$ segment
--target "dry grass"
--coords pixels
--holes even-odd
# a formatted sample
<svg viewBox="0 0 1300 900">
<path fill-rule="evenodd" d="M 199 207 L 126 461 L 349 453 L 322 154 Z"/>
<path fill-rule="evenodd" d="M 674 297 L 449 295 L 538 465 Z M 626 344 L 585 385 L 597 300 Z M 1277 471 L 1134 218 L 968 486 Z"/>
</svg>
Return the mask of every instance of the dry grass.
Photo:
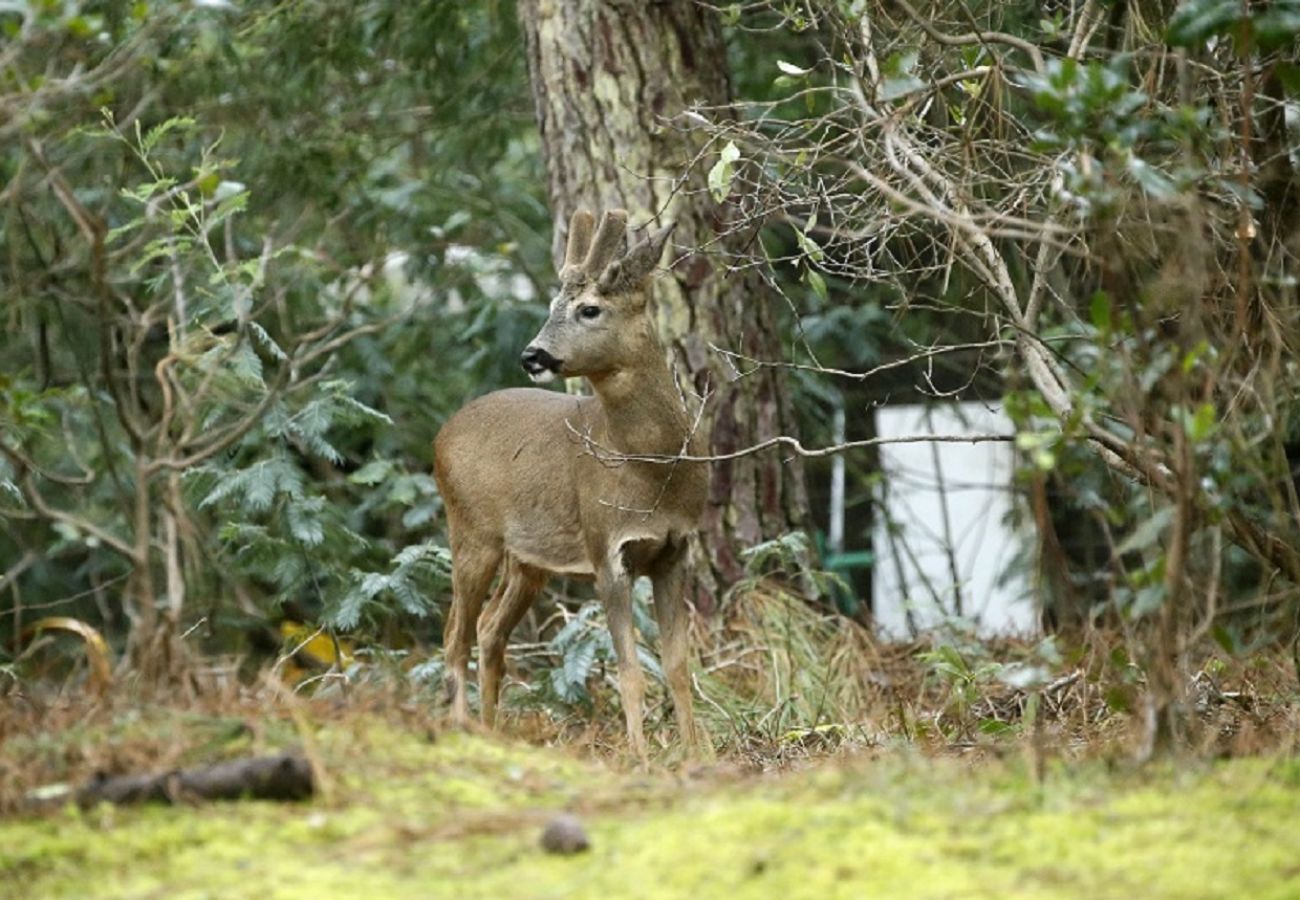
<svg viewBox="0 0 1300 900">
<path fill-rule="evenodd" d="M 1050 641 L 1003 639 L 982 642 L 958 631 L 908 643 L 881 643 L 854 620 L 817 611 L 774 586 L 760 583 L 735 602 L 725 618 L 696 643 L 704 648 L 700 692 L 714 714 L 715 733 L 726 748 L 773 761 L 808 746 L 823 752 L 828 744 L 870 746 L 902 741 L 936 752 L 997 748 L 1031 736 L 1053 753 L 1127 753 L 1144 685 L 1142 671 L 1133 664 L 1122 632 L 1096 629 L 1072 638 L 1058 637 Z M 1231 657 L 1208 641 L 1187 655 L 1188 750 L 1199 755 L 1249 755 L 1289 748 L 1300 714 L 1296 666 L 1284 647 L 1262 649 L 1245 657 Z"/>
<path fill-rule="evenodd" d="M 758 581 L 735 598 L 720 618 L 695 625 L 697 710 L 713 737 L 721 758 L 750 769 L 773 770 L 829 755 L 880 751 L 900 744 L 938 754 L 1130 757 L 1143 727 L 1138 718 L 1145 682 L 1120 631 L 1095 629 L 1073 638 L 1058 637 L 1047 648 L 1038 640 L 977 641 L 959 632 L 910 643 L 881 643 L 851 618 L 827 614 L 796 599 L 775 582 Z M 1275 647 L 1233 658 L 1208 641 L 1188 655 L 1187 695 L 1188 725 L 1182 749 L 1194 756 L 1244 756 L 1291 750 L 1300 725 L 1296 667 L 1285 648 Z M 623 752 L 622 724 L 612 672 L 592 679 L 593 708 L 557 715 L 521 700 L 520 682 L 539 679 L 535 670 L 518 672 L 505 727 L 538 743 L 577 744 L 602 757 L 619 758 Z M 676 738 L 665 692 L 652 687 L 647 710 L 650 738 L 668 760 Z M 1029 685 L 1017 679 L 1029 669 L 1040 677 Z"/>
<path fill-rule="evenodd" d="M 878 753 L 900 745 L 939 755 L 996 756 L 1024 753 L 1038 758 L 1125 757 L 1133 752 L 1143 681 L 1119 634 L 1096 630 L 1074 641 L 1056 640 L 1049 662 L 1037 641 L 977 642 L 958 634 L 909 644 L 882 644 L 853 620 L 825 614 L 762 581 L 736 599 L 721 619 L 697 625 L 696 708 L 714 739 L 723 766 L 769 772 L 829 756 Z M 87 690 L 84 670 L 64 680 L 9 681 L 0 700 L 0 811 L 14 811 L 34 789 L 54 783 L 77 784 L 93 775 L 163 770 L 227 757 L 304 745 L 305 722 L 378 715 L 404 730 L 433 733 L 443 727 L 441 691 L 411 683 L 400 667 L 376 667 L 346 690 L 326 680 L 317 696 L 294 692 L 267 674 L 249 685 L 227 677 L 152 689 L 120 683 L 101 695 Z M 1295 664 L 1282 648 L 1235 659 L 1208 645 L 1195 655 L 1187 685 L 1188 727 L 1182 749 L 1195 756 L 1240 756 L 1294 751 L 1300 720 Z M 593 707 L 565 711 L 529 702 L 518 682 L 507 694 L 502 729 L 533 744 L 577 748 L 586 755 L 628 765 L 620 708 L 611 673 L 598 672 L 592 680 Z M 652 685 L 646 722 L 658 764 L 680 763 L 670 707 L 663 691 Z M 1040 666 L 1035 684 L 1018 684 L 1014 675 L 1032 664 Z M 520 677 L 535 680 L 543 674 L 535 670 Z"/>
</svg>

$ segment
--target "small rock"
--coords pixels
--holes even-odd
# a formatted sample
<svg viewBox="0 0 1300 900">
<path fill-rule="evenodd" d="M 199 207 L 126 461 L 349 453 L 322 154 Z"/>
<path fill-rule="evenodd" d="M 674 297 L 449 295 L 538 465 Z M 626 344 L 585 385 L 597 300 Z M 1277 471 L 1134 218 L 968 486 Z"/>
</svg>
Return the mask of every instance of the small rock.
<svg viewBox="0 0 1300 900">
<path fill-rule="evenodd" d="M 541 846 L 547 853 L 562 854 L 574 854 L 588 850 L 591 844 L 579 819 L 571 814 L 560 814 L 551 819 L 546 825 L 541 836 Z"/>
</svg>

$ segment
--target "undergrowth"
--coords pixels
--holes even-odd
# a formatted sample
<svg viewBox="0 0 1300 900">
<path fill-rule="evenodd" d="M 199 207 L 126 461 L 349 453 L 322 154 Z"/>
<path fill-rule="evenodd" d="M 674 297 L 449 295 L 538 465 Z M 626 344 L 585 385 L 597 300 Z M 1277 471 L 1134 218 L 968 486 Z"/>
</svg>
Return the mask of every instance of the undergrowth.
<svg viewBox="0 0 1300 900">
<path fill-rule="evenodd" d="M 957 626 L 912 643 L 880 643 L 856 621 L 824 611 L 793 596 L 779 581 L 755 578 L 715 619 L 694 622 L 696 712 L 722 758 L 764 770 L 823 755 L 902 745 L 937 753 L 1004 755 L 1024 745 L 1040 756 L 1126 756 L 1131 750 L 1144 677 L 1118 633 L 1097 630 L 1069 639 L 983 641 Z M 444 712 L 443 669 L 436 649 L 385 649 L 310 629 L 285 626 L 281 655 L 250 680 L 220 660 L 171 689 L 193 700 L 188 716 L 245 716 L 255 741 L 262 715 L 245 711 L 302 703 L 312 697 L 349 705 L 397 704 L 434 722 Z M 565 605 L 521 635 L 509 655 L 511 672 L 504 689 L 501 729 L 536 743 L 579 745 L 595 756 L 621 758 L 625 750 L 613 655 L 598 603 Z M 1299 727 L 1295 663 L 1283 647 L 1235 657 L 1209 641 L 1199 652 L 1186 692 L 1190 730 L 1181 749 L 1194 755 L 1246 755 L 1292 748 Z M 123 709 L 148 721 L 147 703 L 128 681 L 104 688 L 86 680 L 94 672 L 82 661 L 57 679 L 13 671 L 0 684 L 6 697 L 0 737 L 37 733 L 60 718 L 59 709 Z M 647 732 L 661 762 L 678 758 L 672 712 L 656 662 L 657 634 L 641 597 L 637 616 L 648 679 Z M 124 747 L 111 743 L 86 759 L 102 769 L 117 769 Z M 0 782 L 17 785 L 24 780 L 10 758 L 0 758 Z M 76 659 L 71 636 L 62 645 Z M 180 760 L 164 753 L 160 763 Z"/>
</svg>

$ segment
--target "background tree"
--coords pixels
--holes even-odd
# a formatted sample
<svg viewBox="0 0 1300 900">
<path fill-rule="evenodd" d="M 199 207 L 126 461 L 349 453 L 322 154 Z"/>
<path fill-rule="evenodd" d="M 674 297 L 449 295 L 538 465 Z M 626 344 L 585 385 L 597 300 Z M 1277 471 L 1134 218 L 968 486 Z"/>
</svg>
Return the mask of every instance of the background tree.
<svg viewBox="0 0 1300 900">
<path fill-rule="evenodd" d="M 703 403 L 701 427 L 715 453 L 726 454 L 777 435 L 798 433 L 797 419 L 782 371 L 768 369 L 744 375 L 723 350 L 765 360 L 780 355 L 782 319 L 775 302 L 779 299 L 755 269 L 732 270 L 724 254 L 754 238 L 752 232 L 719 239 L 730 211 L 707 193 L 704 170 L 692 164 L 704 148 L 704 135 L 682 116 L 693 102 L 724 108 L 732 99 L 727 50 L 717 13 L 689 0 L 644 4 L 587 3 L 576 0 L 548 3 L 524 0 L 519 8 L 544 159 L 554 229 L 553 256 L 558 267 L 569 217 L 576 208 L 626 207 L 634 224 L 675 220 L 675 254 L 670 274 L 655 281 L 654 298 L 661 337 L 692 405 Z M 800 460 L 769 454 L 719 462 L 714 469 L 711 496 L 703 524 L 704 564 L 696 566 L 696 606 L 710 610 L 725 588 L 743 575 L 740 550 L 808 526 L 807 501 Z"/>
</svg>

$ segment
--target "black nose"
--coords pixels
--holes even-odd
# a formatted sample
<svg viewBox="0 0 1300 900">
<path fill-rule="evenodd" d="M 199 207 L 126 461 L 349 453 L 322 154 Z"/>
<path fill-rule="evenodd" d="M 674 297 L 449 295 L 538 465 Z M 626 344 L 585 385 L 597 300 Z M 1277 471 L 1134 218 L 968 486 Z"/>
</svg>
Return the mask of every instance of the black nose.
<svg viewBox="0 0 1300 900">
<path fill-rule="evenodd" d="M 547 351 L 539 347 L 529 346 L 523 352 L 521 356 L 521 365 L 531 375 L 537 375 L 547 371 L 558 373 L 562 362 L 555 358 Z"/>
</svg>

